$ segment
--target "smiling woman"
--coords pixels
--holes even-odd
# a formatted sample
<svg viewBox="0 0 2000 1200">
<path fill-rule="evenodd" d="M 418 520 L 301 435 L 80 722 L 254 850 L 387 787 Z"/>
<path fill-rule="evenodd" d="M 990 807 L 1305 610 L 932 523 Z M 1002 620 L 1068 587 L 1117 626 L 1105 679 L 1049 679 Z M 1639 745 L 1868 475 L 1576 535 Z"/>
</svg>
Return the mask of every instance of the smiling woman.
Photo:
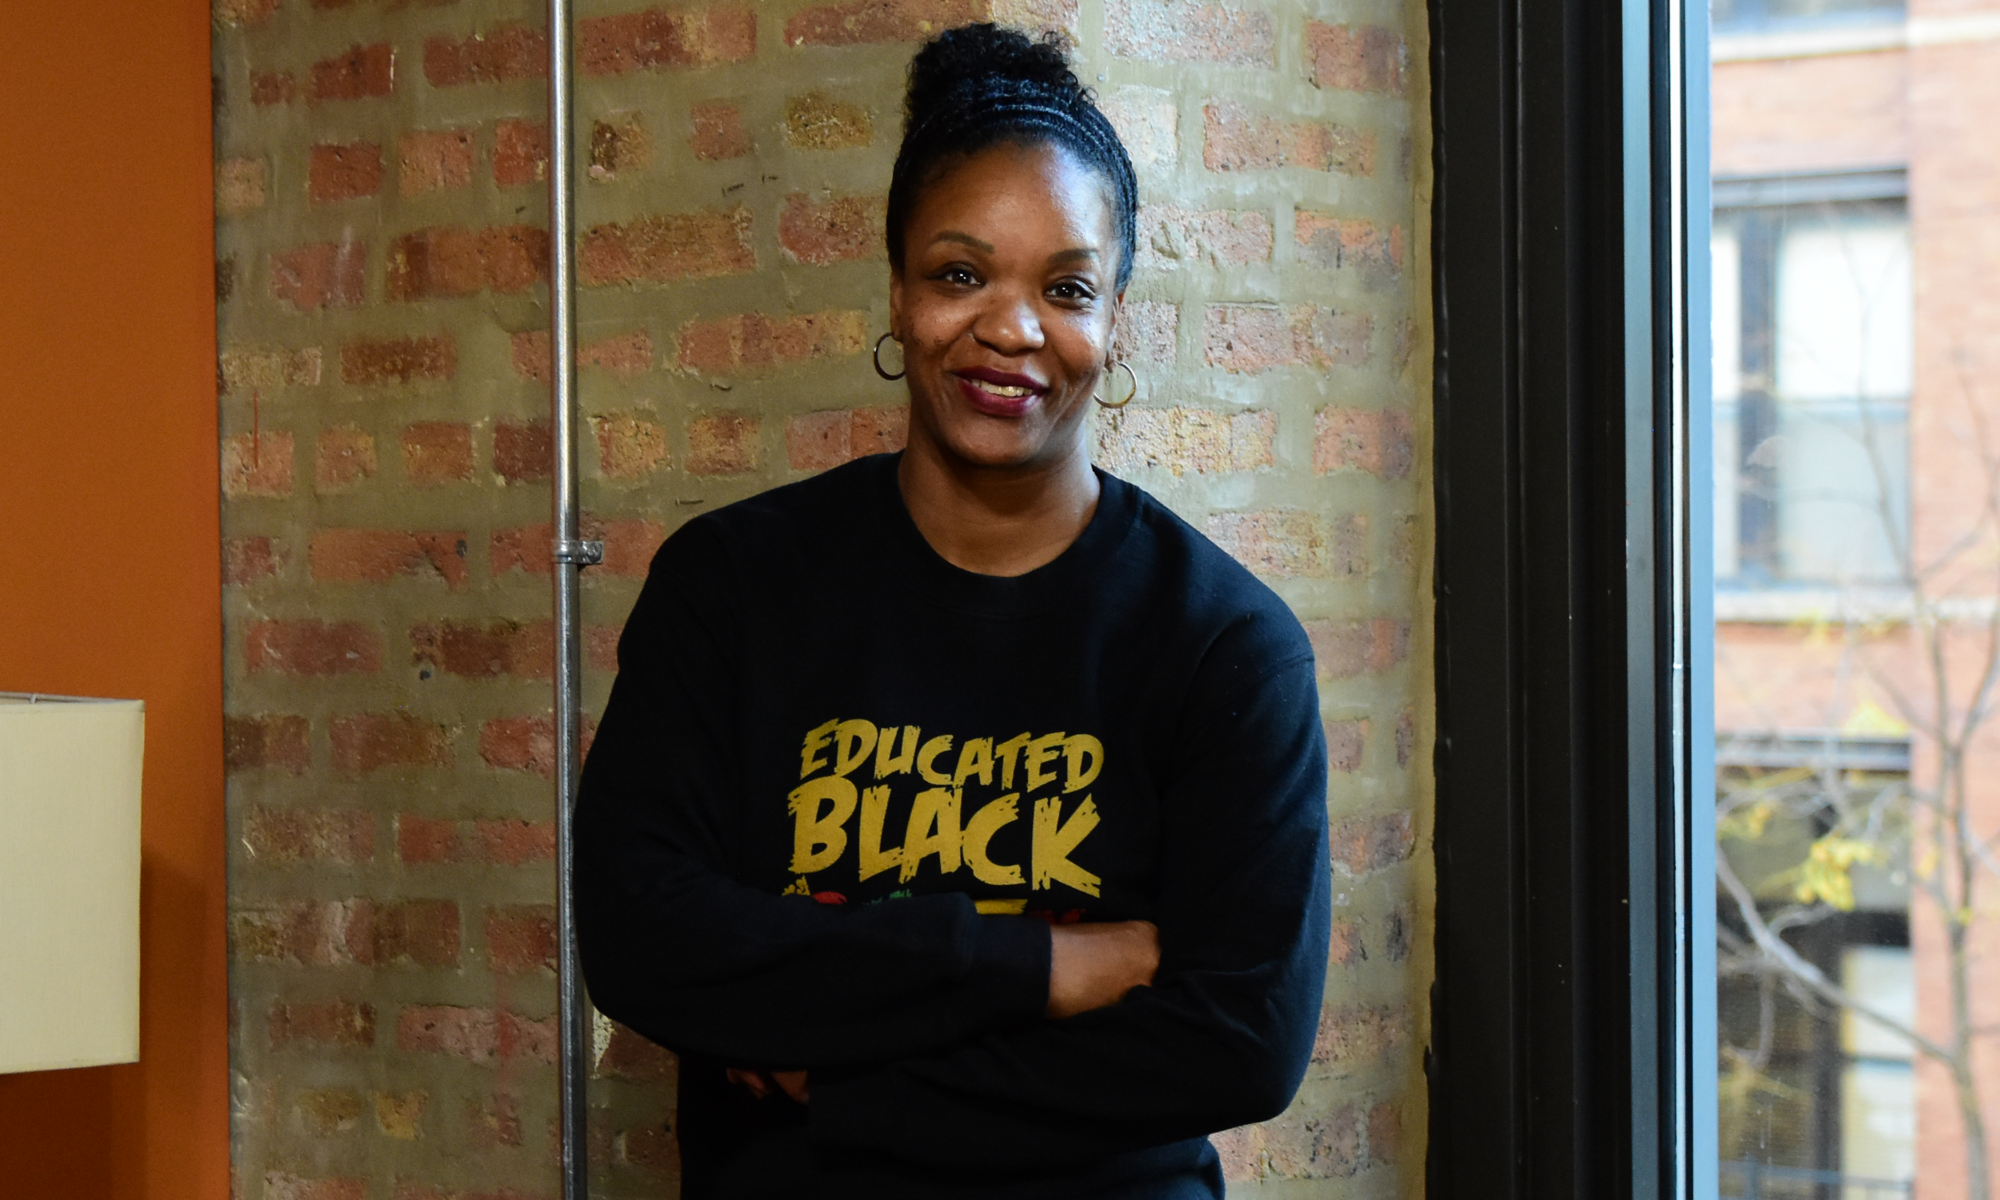
<svg viewBox="0 0 2000 1200">
<path fill-rule="evenodd" d="M 1057 46 L 985 25 L 942 34 L 912 64 L 908 127 L 888 206 L 892 335 L 902 344 L 911 409 L 909 445 L 693 519 L 666 542 L 623 632 L 618 678 L 587 764 L 578 815 L 577 892 L 582 958 L 597 1008 L 681 1054 L 679 1132 L 685 1197 L 792 1195 L 1220 1198 L 1223 1174 L 1207 1134 L 1275 1116 L 1292 1099 L 1315 1043 L 1330 935 L 1325 750 L 1310 643 L 1272 590 L 1145 492 L 1091 466 L 1083 419 L 1108 370 L 1135 242 L 1132 164 Z"/>
</svg>

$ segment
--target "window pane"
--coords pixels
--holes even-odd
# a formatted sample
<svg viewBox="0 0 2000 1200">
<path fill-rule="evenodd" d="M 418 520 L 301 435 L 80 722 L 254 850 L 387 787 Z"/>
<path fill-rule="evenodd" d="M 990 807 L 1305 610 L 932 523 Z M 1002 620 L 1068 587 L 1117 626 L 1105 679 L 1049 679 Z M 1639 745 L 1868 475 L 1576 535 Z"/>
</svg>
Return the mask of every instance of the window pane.
<svg viewBox="0 0 2000 1200">
<path fill-rule="evenodd" d="M 1738 432 L 1739 415 L 1736 402 L 1740 392 L 1742 311 L 1741 298 L 1740 242 L 1733 229 L 1718 227 L 1712 239 L 1712 344 L 1714 488 L 1714 572 L 1717 579 L 1733 579 L 1738 573 L 1739 501 L 1741 453 Z"/>
<path fill-rule="evenodd" d="M 1901 398 L 1909 394 L 1912 375 L 1913 299 L 1907 229 L 1902 222 L 1863 217 L 1788 220 L 1779 248 L 1777 320 L 1777 392 L 1788 401 L 1858 397 Z"/>
<path fill-rule="evenodd" d="M 1901 578 L 1899 547 L 1907 537 L 1908 449 L 1907 409 L 1902 403 L 1833 402 L 1780 404 L 1779 433 L 1765 449 L 1777 471 L 1779 550 L 1784 577 L 1793 580 L 1865 585 L 1891 584 Z"/>
</svg>

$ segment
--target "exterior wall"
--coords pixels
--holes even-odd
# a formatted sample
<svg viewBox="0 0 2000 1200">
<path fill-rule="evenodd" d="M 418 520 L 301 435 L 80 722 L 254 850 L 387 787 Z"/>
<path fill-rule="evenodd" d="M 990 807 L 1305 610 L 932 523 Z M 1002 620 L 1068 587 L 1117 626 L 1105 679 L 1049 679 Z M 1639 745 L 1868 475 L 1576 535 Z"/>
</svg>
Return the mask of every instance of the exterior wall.
<svg viewBox="0 0 2000 1200">
<path fill-rule="evenodd" d="M 866 351 L 887 322 L 880 224 L 907 56 L 927 30 L 983 16 L 1070 29 L 1133 150 L 1146 204 L 1124 347 L 1145 387 L 1137 404 L 1097 423 L 1098 461 L 1158 493 L 1271 581 L 1307 621 L 1319 650 L 1330 745 L 1337 915 L 1327 1007 L 1313 1070 L 1290 1114 L 1219 1138 L 1234 1188 L 1290 1196 L 1415 1196 L 1421 1187 L 1431 915 L 1428 126 L 1423 10 L 1400 0 L 1218 6 L 1174 0 L 934 0 L 647 10 L 587 0 L 579 27 L 580 182 L 585 504 L 608 561 L 584 576 L 591 712 L 607 695 L 615 637 L 658 541 L 688 516 L 903 440 L 902 393 L 873 376 Z M 543 37 L 525 0 L 461 0 L 418 6 L 218 0 L 218 182 L 236 1182 L 243 1200 L 396 1200 L 556 1193 L 549 683 Z M 671 1056 L 600 1020 L 593 1099 L 595 1185 L 608 1196 L 669 1195 L 676 1173 Z"/>
<path fill-rule="evenodd" d="M 142 832 L 140 1061 L 120 1066 L 0 1075 L 0 1194 L 100 1200 L 223 1200 L 228 1184 L 225 886 L 213 320 L 208 15 L 201 0 L 134 5 L 104 0 L 9 8 L 0 56 L 0 171 L 10 181 L 0 229 L 7 285 L 0 293 L 0 689 L 143 698 L 146 710 Z"/>
<path fill-rule="evenodd" d="M 1908 53 L 1897 50 L 1803 58 L 1771 58 L 1717 64 L 1712 74 L 1712 169 L 1717 176 L 1777 174 L 1781 172 L 1904 166 L 1909 158 L 1907 119 Z"/>
</svg>

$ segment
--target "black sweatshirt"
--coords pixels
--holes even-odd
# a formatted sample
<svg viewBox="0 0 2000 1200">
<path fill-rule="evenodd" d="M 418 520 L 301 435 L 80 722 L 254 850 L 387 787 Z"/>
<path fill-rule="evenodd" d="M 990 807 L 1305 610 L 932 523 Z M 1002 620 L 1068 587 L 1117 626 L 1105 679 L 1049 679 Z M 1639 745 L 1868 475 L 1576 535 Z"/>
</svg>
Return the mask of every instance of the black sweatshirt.
<svg viewBox="0 0 2000 1200">
<path fill-rule="evenodd" d="M 1275 1116 L 1295 1092 L 1315 1038 L 1330 930 L 1324 751 L 1310 646 L 1294 616 L 1270 590 L 1142 490 L 1100 472 L 1101 501 L 1084 534 L 1054 562 L 1018 578 L 982 576 L 955 568 L 930 549 L 902 504 L 893 454 L 865 459 L 691 520 L 662 546 L 619 644 L 620 671 L 586 764 L 577 822 L 576 894 L 583 968 L 596 1007 L 681 1055 L 679 1131 L 685 1197 L 1204 1198 L 1222 1195 L 1216 1156 L 1203 1134 Z M 1115 1006 L 1056 1021 L 1046 1018 L 1052 922 L 1143 919 L 1160 927 L 1158 977 Z M 809 1070 L 810 1103 L 754 1098 L 723 1076 L 726 1067 Z"/>
</svg>

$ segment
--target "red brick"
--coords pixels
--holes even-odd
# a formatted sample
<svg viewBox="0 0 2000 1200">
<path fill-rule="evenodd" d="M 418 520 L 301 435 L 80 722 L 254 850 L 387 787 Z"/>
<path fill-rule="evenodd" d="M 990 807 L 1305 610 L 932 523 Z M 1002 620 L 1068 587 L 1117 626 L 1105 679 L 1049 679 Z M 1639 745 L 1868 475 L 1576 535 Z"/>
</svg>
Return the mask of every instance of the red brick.
<svg viewBox="0 0 2000 1200">
<path fill-rule="evenodd" d="M 1207 363 L 1233 373 L 1257 373 L 1281 366 L 1304 366 L 1318 369 L 1365 364 L 1369 357 L 1373 326 L 1372 317 L 1305 305 L 1286 309 L 1264 304 L 1211 304 L 1204 312 L 1204 350 Z"/>
<path fill-rule="evenodd" d="M 474 1062 L 489 1062 L 497 1052 L 498 1024 L 491 1009 L 437 1005 L 405 1007 L 398 1015 L 397 1038 L 398 1048 L 407 1053 L 427 1053 L 444 1054 Z"/>
<path fill-rule="evenodd" d="M 1256 1182 L 1262 1177 L 1266 1130 L 1261 1126 L 1243 1126 L 1209 1135 L 1209 1139 L 1218 1154 L 1225 1182 Z"/>
<path fill-rule="evenodd" d="M 1337 124 L 1289 120 L 1257 113 L 1234 101 L 1215 100 L 1204 106 L 1204 164 L 1210 171 L 1231 172 L 1295 167 L 1313 171 L 1330 171 L 1352 176 L 1370 176 L 1375 170 L 1376 136 Z"/>
<path fill-rule="evenodd" d="M 1383 948 L 1385 957 L 1392 962 L 1402 962 L 1408 959 L 1416 932 L 1416 915 L 1412 905 L 1404 904 L 1391 909 L 1383 921 Z"/>
<path fill-rule="evenodd" d="M 215 196 L 217 214 L 226 216 L 239 215 L 264 207 L 268 191 L 268 167 L 261 158 L 233 158 L 217 163 Z"/>
<path fill-rule="evenodd" d="M 434 625 L 423 625 L 410 630 L 414 661 L 454 676 L 484 678 L 512 675 L 543 680 L 552 676 L 554 648 L 552 623 L 547 620 L 525 623 L 503 620 L 488 623 L 450 620 Z"/>
<path fill-rule="evenodd" d="M 528 770 L 552 779 L 555 765 L 555 730 L 552 716 L 495 718 L 483 723 L 480 734 L 480 754 L 488 765 L 501 770 Z M 543 836 L 553 839 L 553 825 L 498 821 L 481 823 L 480 830 L 484 855 L 509 862 L 516 855 L 542 856 Z M 581 749 L 586 754 L 595 734 L 596 723 L 586 717 L 581 736 Z M 548 853 L 553 853 L 553 840 L 547 841 Z"/>
<path fill-rule="evenodd" d="M 339 242 L 315 243 L 272 255 L 270 262 L 270 291 L 275 299 L 288 303 L 301 312 L 312 312 L 325 308 L 358 306 L 365 302 L 366 244 L 351 240 Z"/>
<path fill-rule="evenodd" d="M 576 59 L 579 71 L 586 76 L 620 75 L 638 69 L 666 67 L 696 67 L 749 60 L 756 52 L 756 14 L 748 7 L 713 7 L 702 9 L 656 9 L 581 19 L 576 26 Z"/>
<path fill-rule="evenodd" d="M 1171 367 L 1177 356 L 1179 307 L 1171 302 L 1151 301 L 1128 301 L 1120 309 L 1114 344 L 1114 356 L 1132 362 Z"/>
<path fill-rule="evenodd" d="M 253 716 L 225 716 L 224 721 L 224 760 L 226 770 L 232 772 L 271 768 L 282 769 L 294 775 L 303 774 L 309 765 L 308 722 L 304 716 L 270 714 Z"/>
<path fill-rule="evenodd" d="M 270 1171 L 264 1177 L 263 1200 L 366 1200 L 369 1185 L 365 1178 L 338 1177 L 324 1178 L 307 1178 L 280 1171 Z"/>
<path fill-rule="evenodd" d="M 1399 1155 L 1402 1141 L 1400 1112 L 1394 1104 L 1384 1102 L 1377 1104 L 1370 1110 L 1367 1123 L 1369 1165 L 1373 1167 L 1386 1167 L 1394 1165 Z"/>
<path fill-rule="evenodd" d="M 753 272 L 757 263 L 750 243 L 751 217 L 747 208 L 736 208 L 642 218 L 630 222 L 600 225 L 587 230 L 579 241 L 579 280 L 590 286 L 730 276 Z"/>
<path fill-rule="evenodd" d="M 445 900 L 414 900 L 384 905 L 360 900 L 348 939 L 356 961 L 364 965 L 385 965 L 399 963 L 438 967 L 458 965 L 460 960 L 461 916 L 457 903 Z"/>
<path fill-rule="evenodd" d="M 1397 410 L 1323 408 L 1315 416 L 1313 467 L 1316 474 L 1326 474 L 1343 469 L 1358 469 L 1380 477 L 1400 479 L 1410 474 L 1413 452 L 1411 423 L 1408 414 Z"/>
<path fill-rule="evenodd" d="M 398 189 L 401 195 L 409 196 L 468 186 L 471 181 L 475 158 L 472 132 L 466 128 L 439 131 L 420 131 L 403 134 L 398 145 Z"/>
<path fill-rule="evenodd" d="M 589 146 L 589 177 L 602 182 L 616 179 L 621 172 L 633 172 L 643 168 L 651 162 L 651 137 L 638 113 L 619 114 L 615 119 L 593 122 Z"/>
<path fill-rule="evenodd" d="M 518 905 L 488 908 L 484 928 L 488 964 L 495 973 L 506 975 L 530 974 L 539 971 L 554 973 L 558 953 L 554 908 L 548 905 Z"/>
<path fill-rule="evenodd" d="M 292 901 L 234 914 L 233 927 L 237 954 L 251 958 L 315 966 L 350 965 L 377 966 L 404 963 L 426 966 L 455 966 L 459 961 L 460 921 L 457 905 L 449 901 L 412 901 L 384 905 L 365 898 L 340 901 Z"/>
<path fill-rule="evenodd" d="M 909 410 L 906 404 L 892 406 L 860 408 L 854 410 L 850 434 L 850 442 L 854 455 L 861 456 L 902 450 L 907 443 Z"/>
<path fill-rule="evenodd" d="M 1295 238 L 1298 248 L 1297 260 L 1306 265 L 1331 269 L 1353 269 L 1359 271 L 1364 282 L 1376 287 L 1400 276 L 1405 250 L 1402 226 L 1394 224 L 1386 229 L 1373 221 L 1301 210 L 1295 214 Z"/>
<path fill-rule="evenodd" d="M 274 498 L 291 495 L 294 485 L 294 438 L 291 432 L 275 430 L 248 434 L 233 435 L 225 439 L 222 448 L 222 490 L 230 498 L 260 497 Z"/>
<path fill-rule="evenodd" d="M 680 1156 L 677 1137 L 664 1123 L 656 1122 L 620 1131 L 617 1140 L 619 1157 L 628 1164 L 675 1176 L 680 1172 Z"/>
<path fill-rule="evenodd" d="M 214 282 L 217 304 L 226 304 L 233 295 L 238 281 L 238 255 L 233 253 L 219 258 L 215 265 Z"/>
<path fill-rule="evenodd" d="M 1367 518 L 1363 515 L 1336 517 L 1331 530 L 1314 513 L 1285 509 L 1254 512 L 1216 514 L 1207 519 L 1206 532 L 1218 545 L 1256 573 L 1270 578 L 1358 576 L 1365 568 L 1363 557 Z"/>
<path fill-rule="evenodd" d="M 546 277 L 550 241 L 546 231 L 532 226 L 514 225 L 475 230 L 461 227 L 432 228 L 397 237 L 390 247 L 387 266 L 387 296 L 394 300 L 469 296 L 487 288 L 500 293 L 521 293 Z"/>
<path fill-rule="evenodd" d="M 1152 62 L 1200 62 L 1271 68 L 1276 66 L 1276 31 L 1271 15 L 1262 9 L 1176 0 L 1106 0 L 1104 46 L 1112 55 Z"/>
<path fill-rule="evenodd" d="M 553 467 L 553 448 L 551 427 L 547 420 L 536 419 L 524 422 L 503 419 L 496 426 L 494 432 L 493 469 L 504 483 L 545 482 L 551 478 Z"/>
<path fill-rule="evenodd" d="M 621 1024 L 612 1021 L 610 1035 L 596 1064 L 596 1074 L 639 1083 L 673 1083 L 677 1077 L 677 1058 L 673 1053 Z"/>
<path fill-rule="evenodd" d="M 1311 80 L 1317 87 L 1404 96 L 1408 66 L 1408 51 L 1404 39 L 1392 29 L 1375 26 L 1332 25 L 1309 19 L 1306 26 L 1306 50 Z"/>
<path fill-rule="evenodd" d="M 221 26 L 234 27 L 256 25 L 269 18 L 279 8 L 279 0 L 212 0 L 211 13 L 214 23 Z"/>
<path fill-rule="evenodd" d="M 458 824 L 453 820 L 428 818 L 404 812 L 397 817 L 398 858 L 407 864 L 429 864 L 457 862 L 464 858 Z"/>
<path fill-rule="evenodd" d="M 331 623 L 314 619 L 296 620 L 262 620 L 251 623 L 245 637 L 246 668 L 253 673 L 267 671 L 282 674 L 312 676 L 378 672 L 382 662 L 381 637 L 370 627 L 358 622 Z"/>
<path fill-rule="evenodd" d="M 688 432 L 689 446 L 687 470 L 695 475 L 718 475 L 743 473 L 755 470 L 759 464 L 761 423 L 758 417 L 739 414 L 721 414 L 696 418 L 690 423 Z"/>
<path fill-rule="evenodd" d="M 1272 1172 L 1276 1177 L 1301 1180 L 1354 1177 L 1363 1167 L 1362 1117 L 1354 1105 L 1344 1103 L 1329 1112 L 1320 1107 L 1289 1113 L 1265 1126 L 1263 1145 Z"/>
<path fill-rule="evenodd" d="M 548 45 L 545 30 L 522 26 L 505 26 L 459 40 L 446 36 L 428 38 L 424 45 L 424 70 L 427 81 L 434 87 L 449 87 L 516 80 L 546 78 L 548 69 Z"/>
<path fill-rule="evenodd" d="M 450 767 L 454 759 L 449 730 L 404 712 L 359 714 L 333 719 L 329 728 L 333 767 L 344 773 L 360 773 L 396 767 Z"/>
<path fill-rule="evenodd" d="M 692 130 L 690 149 L 697 159 L 705 161 L 720 161 L 748 156 L 753 150 L 753 143 L 744 128 L 741 110 L 737 105 L 720 102 L 695 103 L 690 110 Z"/>
<path fill-rule="evenodd" d="M 546 182 L 549 163 L 549 133 L 547 123 L 522 120 L 505 120 L 496 125 L 493 173 L 495 184 L 503 187 Z"/>
<path fill-rule="evenodd" d="M 754 312 L 684 325 L 677 335 L 676 365 L 680 370 L 716 374 L 789 363 L 850 357 L 868 348 L 868 314 L 857 310 L 834 310 L 777 318 Z"/>
<path fill-rule="evenodd" d="M 1306 622 L 1304 626 L 1314 651 L 1318 678 L 1325 680 L 1343 679 L 1386 670 L 1405 659 L 1409 648 L 1410 628 L 1408 622 L 1385 618 L 1369 620 L 1318 620 Z"/>
<path fill-rule="evenodd" d="M 852 2 L 822 5 L 800 11 L 788 19 L 783 36 L 787 46 L 813 45 L 842 46 L 869 43 L 919 42 L 943 30 L 989 17 L 991 5 L 980 0 L 856 0 Z"/>
<path fill-rule="evenodd" d="M 238 345 L 225 348 L 218 357 L 224 394 L 270 391 L 296 386 L 311 386 L 319 383 L 323 364 L 319 347 L 296 349 L 258 349 Z"/>
<path fill-rule="evenodd" d="M 356 426 L 342 425 L 321 430 L 316 441 L 315 468 L 315 489 L 323 493 L 340 491 L 360 481 L 374 476 L 379 468 L 374 437 Z"/>
<path fill-rule="evenodd" d="M 309 550 L 309 571 L 314 581 L 383 583 L 401 576 L 435 576 L 454 589 L 467 582 L 466 536 L 463 532 L 353 529 L 327 529 L 313 534 Z"/>
<path fill-rule="evenodd" d="M 1172 166 L 1179 162 L 1179 113 L 1174 94 L 1164 89 L 1132 86 L 1120 88 L 1099 100 L 1100 107 L 1119 135 L 1135 167 Z"/>
<path fill-rule="evenodd" d="M 1354 1005 L 1323 1010 L 1312 1056 L 1313 1063 L 1353 1066 L 1406 1044 L 1411 1036 L 1412 1020 L 1407 1009 L 1382 1006 Z"/>
<path fill-rule="evenodd" d="M 665 538 L 665 529 L 659 522 L 646 519 L 604 520 L 586 517 L 581 525 L 584 538 L 605 542 L 605 561 L 590 571 L 628 578 L 645 578 L 653 555 Z M 495 577 L 515 569 L 546 576 L 552 569 L 550 524 L 546 522 L 493 532 L 489 551 Z"/>
<path fill-rule="evenodd" d="M 794 470 L 821 470 L 844 463 L 853 458 L 850 436 L 852 417 L 852 410 L 837 410 L 793 417 L 786 422 L 785 433 L 788 465 Z"/>
<path fill-rule="evenodd" d="M 642 480 L 666 463 L 668 452 L 665 428 L 648 416 L 635 413 L 614 413 L 590 418 L 599 451 L 599 472 L 605 479 Z"/>
<path fill-rule="evenodd" d="M 479 818 L 473 823 L 478 855 L 481 861 L 516 866 L 531 862 L 552 860 L 556 852 L 554 823 L 511 818 Z M 582 737 L 583 748 L 587 751 L 595 731 L 595 722 L 586 719 Z M 549 723 L 549 760 L 553 758 L 553 726 Z"/>
<path fill-rule="evenodd" d="M 296 901 L 231 913 L 231 940 L 236 957 L 269 962 L 285 962 L 309 966 L 333 966 L 355 961 L 349 952 L 347 936 L 351 912 L 348 902 Z"/>
<path fill-rule="evenodd" d="M 282 863 L 320 861 L 351 865 L 371 861 L 374 850 L 374 814 L 362 809 L 276 809 L 255 805 L 245 812 L 242 837 L 248 854 L 256 861 Z M 294 718 L 303 727 L 303 718 Z"/>
<path fill-rule="evenodd" d="M 650 335 L 641 329 L 582 344 L 577 354 L 579 366 L 600 368 L 617 377 L 627 378 L 644 373 L 652 367 L 653 349 Z M 516 372 L 526 377 L 545 382 L 549 379 L 550 338 L 546 329 L 514 333 L 511 337 L 511 361 Z"/>
<path fill-rule="evenodd" d="M 366 385 L 408 383 L 419 380 L 448 380 L 456 373 L 456 342 L 449 334 L 427 337 L 349 340 L 341 349 L 342 378 L 347 384 Z"/>
<path fill-rule="evenodd" d="M 297 97 L 297 85 L 295 76 L 289 71 L 262 72 L 253 70 L 250 75 L 250 98 L 253 105 L 259 107 L 268 107 L 291 103 Z"/>
<path fill-rule="evenodd" d="M 276 576 L 282 569 L 288 557 L 282 544 L 269 537 L 226 538 L 222 544 L 223 562 L 223 582 L 227 585 L 241 585 Z"/>
<path fill-rule="evenodd" d="M 1273 246 L 1272 224 L 1267 213 L 1252 211 L 1200 211 L 1165 205 L 1144 205 L 1138 215 L 1138 242 L 1137 265 L 1143 269 L 1173 269 L 1184 265 L 1241 266 L 1269 262 Z"/>
<path fill-rule="evenodd" d="M 801 193 L 787 196 L 779 221 L 779 242 L 786 255 L 795 262 L 819 266 L 884 257 L 882 230 L 887 200 L 871 196 L 849 196 L 818 200 Z"/>
<path fill-rule="evenodd" d="M 1324 723 L 1329 770 L 1335 773 L 1350 773 L 1360 768 L 1364 757 L 1370 722 L 1363 719 L 1327 719 Z"/>
<path fill-rule="evenodd" d="M 1350 966 L 1366 960 L 1367 955 L 1359 921 L 1349 919 L 1337 919 L 1332 924 L 1329 939 L 1329 960 L 1333 965 Z"/>
<path fill-rule="evenodd" d="M 468 481 L 473 477 L 474 455 L 470 425 L 463 422 L 434 421 L 416 423 L 405 427 L 399 436 L 406 480 L 414 487 L 427 487 L 446 483 Z"/>
<path fill-rule="evenodd" d="M 380 148 L 369 141 L 345 144 L 319 144 L 312 148 L 309 161 L 308 194 L 313 203 L 322 203 L 373 196 L 380 191 L 384 175 L 384 168 Z"/>
<path fill-rule="evenodd" d="M 322 1137 L 336 1135 L 356 1128 L 367 1106 L 359 1093 L 345 1088 L 319 1088 L 300 1091 L 294 1106 L 302 1124 L 311 1132 Z"/>
<path fill-rule="evenodd" d="M 1203 474 L 1266 469 L 1274 466 L 1276 414 L 1268 410 L 1230 412 L 1186 407 L 1162 408 L 1131 407 L 1105 413 L 1097 424 L 1098 463 L 1109 471 L 1122 472 L 1150 467 L 1167 469 L 1177 476 L 1189 472 Z M 1104 386 L 1122 385 L 1122 381 L 1108 381 Z"/>
<path fill-rule="evenodd" d="M 393 1194 L 393 1200 L 557 1200 L 557 1196 L 547 1193 L 518 1191 L 512 1188 L 502 1188 L 496 1191 L 472 1191 L 400 1182 Z M 601 1132 L 594 1124 L 589 1134 L 593 1145 L 601 1138 Z M 591 1162 L 601 1164 L 605 1156 L 592 1150 Z M 551 1124 L 552 1151 L 555 1132 Z"/>
<path fill-rule="evenodd" d="M 1330 828 L 1329 835 L 1333 864 L 1347 875 L 1357 877 L 1395 865 L 1409 858 L 1414 849 L 1415 834 L 1414 819 L 1407 811 L 1375 816 L 1349 816 L 1335 821 Z"/>
<path fill-rule="evenodd" d="M 789 98 L 787 103 L 784 127 L 787 141 L 796 148 L 811 150 L 833 150 L 863 147 L 872 141 L 872 120 L 865 108 L 815 92 Z"/>
<path fill-rule="evenodd" d="M 557 1060 L 557 1022 L 555 1017 L 531 1019 L 503 1009 L 497 1015 L 496 1052 L 502 1060 L 525 1059 L 552 1064 Z"/>
<path fill-rule="evenodd" d="M 1416 734 L 1414 711 L 1406 709 L 1399 715 L 1395 732 L 1395 746 L 1398 768 L 1407 768 L 1414 750 Z"/>
<path fill-rule="evenodd" d="M 377 1012 L 371 1003 L 336 1000 L 328 1002 L 275 1003 L 269 1011 L 267 1026 L 272 1049 L 281 1049 L 297 1043 L 311 1043 L 337 1047 L 364 1048 L 374 1045 Z"/>
<path fill-rule="evenodd" d="M 387 42 L 354 47 L 343 53 L 317 62 L 311 67 L 309 99 L 313 102 L 365 99 L 390 95 L 393 89 L 394 69 L 394 50 Z"/>
</svg>

